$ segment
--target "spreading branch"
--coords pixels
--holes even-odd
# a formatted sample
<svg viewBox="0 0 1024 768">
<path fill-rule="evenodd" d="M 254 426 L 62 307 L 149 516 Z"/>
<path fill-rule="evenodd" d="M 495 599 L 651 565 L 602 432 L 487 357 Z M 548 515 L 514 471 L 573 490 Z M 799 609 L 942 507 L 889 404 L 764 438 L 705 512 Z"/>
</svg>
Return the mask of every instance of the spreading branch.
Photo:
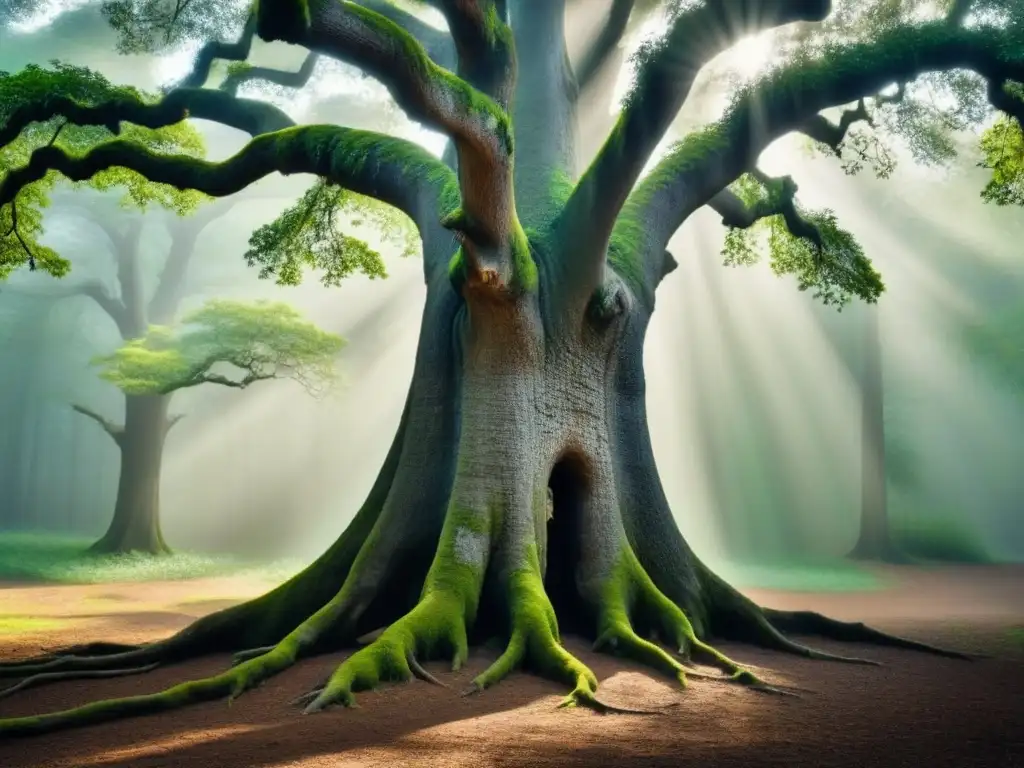
<svg viewBox="0 0 1024 768">
<path fill-rule="evenodd" d="M 284 112 L 270 104 L 256 100 L 240 98 L 224 92 L 215 90 L 185 88 L 171 91 L 156 103 L 147 103 L 132 97 L 115 98 L 97 105 L 85 105 L 65 96 L 56 96 L 26 104 L 14 111 L 0 129 L 0 146 L 6 146 L 15 140 L 25 128 L 36 122 L 45 122 L 59 115 L 77 126 L 105 126 L 112 134 L 119 135 L 121 122 L 127 122 L 147 128 L 157 129 L 173 125 L 189 117 L 210 120 L 241 130 L 253 136 L 294 126 L 294 122 Z"/>
<path fill-rule="evenodd" d="M 360 5 L 383 16 L 396 24 L 413 37 L 424 49 L 429 57 L 441 67 L 451 70 L 455 69 L 457 65 L 455 46 L 451 35 L 428 24 L 414 15 L 398 7 L 390 0 L 360 0 Z M 439 5 L 434 3 L 427 3 L 431 5 Z"/>
<path fill-rule="evenodd" d="M 738 196 L 727 188 L 720 191 L 708 201 L 708 206 L 721 215 L 723 226 L 740 229 L 748 229 L 763 219 L 778 215 L 782 217 L 790 233 L 794 236 L 809 241 L 819 253 L 824 247 L 823 238 L 817 226 L 802 216 L 797 208 L 795 200 L 798 188 L 792 177 L 771 178 L 756 169 L 752 174 L 764 187 L 774 190 L 773 194 L 763 197 L 752 205 L 748 205 Z"/>
<path fill-rule="evenodd" d="M 121 167 L 138 172 L 152 182 L 168 184 L 180 189 L 193 189 L 215 197 L 231 196 L 275 171 L 284 174 L 305 173 L 319 175 L 354 192 L 379 199 L 405 212 L 419 226 L 436 222 L 445 185 L 452 180 L 452 172 L 426 150 L 409 141 L 372 132 L 329 126 L 303 126 L 257 136 L 235 155 L 219 163 L 187 156 L 158 154 L 134 142 L 117 139 L 98 145 L 81 156 L 71 156 L 56 146 L 35 149 L 28 164 L 9 173 L 0 183 L 0 207 L 10 202 L 21 189 L 55 169 L 73 181 L 83 181 L 108 168 Z M 149 123 L 158 123 L 151 113 L 137 115 Z"/>
<path fill-rule="evenodd" d="M 496 265 L 501 278 L 508 278 L 514 264 L 510 248 L 516 233 L 512 184 L 512 124 L 505 110 L 485 93 L 433 62 L 415 38 L 385 16 L 346 0 L 299 3 L 288 0 L 264 0 L 259 4 L 257 34 L 266 41 L 283 40 L 355 65 L 382 82 L 410 117 L 451 137 L 456 148 L 462 203 L 461 212 L 447 219 L 447 225 L 463 238 L 463 245 L 476 274 L 481 274 L 483 261 Z M 498 12 L 492 2 L 453 1 L 442 4 L 451 25 L 455 27 L 460 52 L 475 50 L 474 24 L 480 10 Z M 504 39 L 504 23 L 488 15 L 485 20 L 498 39 Z"/>
<path fill-rule="evenodd" d="M 190 377 L 174 383 L 160 390 L 161 394 L 169 394 L 182 389 L 208 384 L 214 384 L 231 388 L 242 389 L 247 388 L 256 382 L 280 378 L 276 372 L 250 372 L 240 379 L 232 379 L 222 375 L 209 373 L 207 369 L 218 361 L 213 359 L 208 366 L 197 371 Z"/>
<path fill-rule="evenodd" d="M 718 122 L 680 142 L 633 191 L 615 227 L 624 233 L 642 223 L 642 241 L 636 244 L 653 262 L 685 219 L 753 165 L 767 144 L 792 131 L 812 131 L 824 124 L 816 116 L 823 110 L 854 102 L 880 92 L 893 82 L 907 83 L 925 72 L 970 69 L 991 80 L 1020 79 L 1024 76 L 1024 30 L 1016 26 L 1004 31 L 954 28 L 943 21 L 889 30 L 870 41 L 836 46 L 814 61 L 799 61 L 783 67 L 744 91 Z M 648 285 L 655 285 L 653 264 L 646 266 L 644 278 Z M 834 131 L 822 138 L 843 138 Z M 847 121 L 848 128 L 858 110 Z"/>
<path fill-rule="evenodd" d="M 235 96 L 240 86 L 257 81 L 268 82 L 283 87 L 295 89 L 301 89 L 309 82 L 321 57 L 316 53 L 310 52 L 304 59 L 298 70 L 290 71 L 258 66 L 246 67 L 238 71 L 230 71 L 218 88 Z"/>
<path fill-rule="evenodd" d="M 101 427 L 114 441 L 120 445 L 122 441 L 124 430 L 122 426 L 117 425 L 103 417 L 94 411 L 84 406 L 77 404 L 72 404 L 72 409 L 78 413 L 91 419 Z"/>
<path fill-rule="evenodd" d="M 745 34 L 790 22 L 822 20 L 830 10 L 830 0 L 710 0 L 676 13 L 666 34 L 659 42 L 641 50 L 634 87 L 610 136 L 578 184 L 565 209 L 565 238 L 575 246 L 570 251 L 579 256 L 566 266 L 569 271 L 580 276 L 585 296 L 603 279 L 604 258 L 616 218 L 648 160 L 682 106 L 700 70 L 709 60 Z"/>
<path fill-rule="evenodd" d="M 178 87 L 189 88 L 199 88 L 205 85 L 209 78 L 212 67 L 217 60 L 245 61 L 249 56 L 256 31 L 256 15 L 250 14 L 246 20 L 241 34 L 238 40 L 234 42 L 212 41 L 205 43 L 198 53 L 190 71 L 180 83 Z"/>
</svg>

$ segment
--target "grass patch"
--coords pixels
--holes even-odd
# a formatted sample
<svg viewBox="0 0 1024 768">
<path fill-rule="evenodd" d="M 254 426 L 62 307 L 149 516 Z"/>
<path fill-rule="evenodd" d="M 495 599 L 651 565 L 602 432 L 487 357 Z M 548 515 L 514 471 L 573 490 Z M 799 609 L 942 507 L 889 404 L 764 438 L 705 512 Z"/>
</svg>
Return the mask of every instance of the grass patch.
<svg viewBox="0 0 1024 768">
<path fill-rule="evenodd" d="M 993 564 L 996 560 L 978 535 L 968 526 L 953 520 L 938 519 L 933 516 L 916 515 L 908 519 L 894 518 L 891 522 L 891 534 L 896 545 L 913 558 L 929 561 L 974 564 Z"/>
<path fill-rule="evenodd" d="M 755 588 L 799 592 L 859 592 L 880 590 L 887 586 L 886 580 L 877 574 L 854 563 L 844 561 L 819 563 L 815 562 L 769 563 L 726 563 L 717 568 L 718 574 L 739 588 Z"/>
<path fill-rule="evenodd" d="M 2 615 L 0 619 L 0 636 L 7 636 L 19 634 L 29 634 L 40 631 L 48 631 L 61 627 L 65 622 L 60 619 L 39 618 L 21 615 Z"/>
<path fill-rule="evenodd" d="M 113 582 L 141 582 L 163 580 L 181 580 L 219 576 L 244 576 L 274 582 L 283 581 L 298 572 L 305 563 L 295 560 L 260 561 L 224 554 L 185 552 L 156 556 L 135 553 L 122 555 L 96 555 L 86 552 L 92 540 L 31 533 L 0 533 L 0 581 L 17 581 L 68 584 L 95 584 Z"/>
</svg>

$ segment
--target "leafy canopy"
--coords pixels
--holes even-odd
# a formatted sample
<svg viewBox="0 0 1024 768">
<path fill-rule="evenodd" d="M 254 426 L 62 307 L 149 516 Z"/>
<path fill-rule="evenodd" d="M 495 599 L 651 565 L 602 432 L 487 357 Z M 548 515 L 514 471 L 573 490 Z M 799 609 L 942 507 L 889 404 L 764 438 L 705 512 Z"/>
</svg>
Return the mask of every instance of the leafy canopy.
<svg viewBox="0 0 1024 768">
<path fill-rule="evenodd" d="M 806 211 L 794 203 L 797 214 L 816 229 L 821 241 L 821 247 L 810 240 L 793 234 L 781 214 L 763 217 L 749 228 L 730 227 L 726 235 L 723 248 L 724 263 L 728 266 L 751 265 L 760 261 L 763 253 L 767 251 L 770 266 L 775 275 L 795 275 L 800 291 L 813 290 L 814 297 L 826 305 L 841 309 L 855 296 L 869 303 L 875 303 L 884 289 L 882 279 L 852 234 L 839 226 L 832 210 Z M 731 188 L 748 207 L 770 206 L 776 208 L 783 193 L 780 186 L 763 184 L 749 175 L 744 175 Z"/>
<path fill-rule="evenodd" d="M 84 105 L 95 105 L 114 98 L 128 98 L 150 103 L 158 98 L 126 86 L 115 86 L 100 74 L 86 68 L 54 61 L 49 68 L 31 64 L 16 73 L 0 72 L 0 126 L 22 107 L 43 102 L 54 96 L 66 97 Z M 51 193 L 64 177 L 51 171 L 42 179 L 23 188 L 11 204 L 0 207 L 0 279 L 6 278 L 12 271 L 27 264 L 58 277 L 68 273 L 70 262 L 41 242 L 44 231 L 44 211 L 51 203 Z M 15 140 L 0 148 L 0 181 L 8 173 L 27 164 L 34 150 L 51 144 L 70 155 L 78 155 L 114 137 L 111 131 L 101 126 L 80 126 L 68 123 L 62 117 L 30 124 Z M 73 186 L 105 191 L 117 189 L 125 206 L 141 209 L 156 205 L 183 214 L 193 211 L 206 197 L 198 192 L 178 190 L 168 185 L 154 183 L 137 173 L 121 168 L 112 168 Z M 201 157 L 206 150 L 201 135 L 184 121 L 178 124 L 155 130 L 125 123 L 121 126 L 119 139 L 140 143 L 152 151 Z"/>
<path fill-rule="evenodd" d="M 105 0 L 101 7 L 102 12 L 118 35 L 118 51 L 125 54 L 164 53 L 178 49 L 191 42 L 231 37 L 237 34 L 251 5 L 252 0 L 120 0 Z"/>
<path fill-rule="evenodd" d="M 249 266 L 260 265 L 260 278 L 274 277 L 279 285 L 298 285 L 301 281 L 303 268 L 322 270 L 321 282 L 326 286 L 337 286 L 346 277 L 360 271 L 372 279 L 387 276 L 382 256 L 364 240 L 339 230 L 340 217 L 346 214 L 348 225 L 357 229 L 371 227 L 380 239 L 401 248 L 404 256 L 415 254 L 418 246 L 418 236 L 412 221 L 400 211 L 375 199 L 356 194 L 321 178 L 302 197 L 275 220 L 257 229 L 251 237 L 245 257 Z"/>
<path fill-rule="evenodd" d="M 991 170 L 992 176 L 982 193 L 983 198 L 998 205 L 1013 205 L 1024 206 L 1024 132 L 1017 121 L 1007 117 L 1002 117 L 984 135 L 981 142 L 982 157 L 981 166 Z"/>
<path fill-rule="evenodd" d="M 164 394 L 206 383 L 242 388 L 258 381 L 275 378 L 293 379 L 314 396 L 326 393 L 336 379 L 336 358 L 346 343 L 341 337 L 322 330 L 304 319 L 300 312 L 286 303 L 263 301 L 250 302 L 216 299 L 187 315 L 175 326 L 151 326 L 146 336 L 128 342 L 110 355 L 97 358 L 93 362 L 102 369 L 100 376 L 130 395 Z M 232 375 L 212 372 L 221 363 L 233 369 Z"/>
</svg>

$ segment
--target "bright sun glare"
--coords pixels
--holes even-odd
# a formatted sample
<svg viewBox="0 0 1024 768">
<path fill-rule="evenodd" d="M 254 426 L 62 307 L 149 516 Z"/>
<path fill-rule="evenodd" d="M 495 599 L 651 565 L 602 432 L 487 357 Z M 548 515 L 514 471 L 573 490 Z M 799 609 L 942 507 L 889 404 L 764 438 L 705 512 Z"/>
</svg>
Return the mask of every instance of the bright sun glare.
<svg viewBox="0 0 1024 768">
<path fill-rule="evenodd" d="M 767 34 L 745 37 L 727 52 L 725 59 L 725 66 L 745 80 L 751 78 L 771 64 L 774 58 L 773 35 Z"/>
</svg>

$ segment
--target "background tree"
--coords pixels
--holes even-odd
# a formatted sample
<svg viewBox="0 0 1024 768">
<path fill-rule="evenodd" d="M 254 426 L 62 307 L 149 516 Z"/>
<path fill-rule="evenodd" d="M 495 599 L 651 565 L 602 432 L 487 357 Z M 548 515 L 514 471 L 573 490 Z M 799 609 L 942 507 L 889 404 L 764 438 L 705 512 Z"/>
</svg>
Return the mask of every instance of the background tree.
<svg viewBox="0 0 1024 768">
<path fill-rule="evenodd" d="M 16 669 L 16 674 L 141 667 L 245 643 L 254 645 L 231 670 L 166 691 L 0 724 L 5 735 L 36 733 L 242 693 L 306 655 L 344 644 L 385 623 L 387 630 L 344 662 L 304 701 L 308 712 L 352 702 L 353 692 L 424 673 L 420 660 L 447 656 L 460 666 L 471 638 L 499 633 L 509 640 L 504 654 L 473 682 L 482 691 L 524 664 L 571 687 L 568 703 L 601 708 L 595 675 L 560 645 L 559 622 L 595 636 L 598 647 L 631 655 L 681 681 L 686 671 L 678 657 L 641 637 L 654 632 L 683 657 L 718 666 L 740 683 L 767 689 L 754 675 L 707 644 L 712 636 L 730 637 L 813 658 L 853 661 L 809 649 L 783 635 L 790 630 L 945 653 L 939 649 L 810 613 L 762 609 L 716 576 L 684 543 L 661 491 L 646 426 L 642 348 L 657 286 L 675 263 L 665 250 L 674 232 L 695 211 L 708 204 L 738 228 L 766 221 L 772 265 L 829 304 L 878 299 L 883 284 L 860 248 L 829 212 L 802 209 L 792 180 L 765 177 L 755 166 L 762 150 L 777 137 L 801 130 L 842 153 L 851 125 L 875 119 L 860 99 L 876 100 L 889 85 L 939 72 L 938 83 L 955 82 L 959 69 L 976 73 L 958 94 L 1017 114 L 1020 104 L 1003 86 L 1024 78 L 1024 22 L 1018 2 L 977 0 L 978 14 L 927 14 L 923 3 L 846 3 L 833 10 L 825 1 L 711 0 L 695 4 L 666 3 L 665 33 L 638 50 L 635 81 L 612 132 L 582 175 L 575 177 L 575 76 L 564 46 L 564 3 L 432 1 L 448 24 L 444 33 L 390 3 L 264 1 L 238 19 L 244 28 L 238 43 L 204 47 L 193 74 L 156 104 L 118 95 L 84 105 L 71 98 L 31 99 L 12 111 L 4 131 L 13 136 L 34 121 L 64 114 L 79 124 L 172 124 L 187 116 L 217 120 L 255 135 L 236 155 L 218 163 L 154 152 L 117 138 L 79 154 L 44 146 L 0 183 L 0 205 L 8 205 L 26 185 L 53 170 L 80 181 L 108 168 L 129 168 L 154 181 L 225 197 L 274 172 L 307 173 L 403 210 L 420 232 L 428 291 L 414 376 L 397 438 L 367 502 L 337 542 L 314 564 L 278 589 L 254 601 L 208 616 L 167 641 L 105 657 L 72 654 Z M 296 126 L 278 109 L 203 87 L 215 58 L 244 60 L 255 35 L 347 61 L 384 83 L 406 114 L 452 139 L 443 161 L 408 141 L 376 132 L 332 126 Z M 787 55 L 773 69 L 737 91 L 719 119 L 682 139 L 643 173 L 705 64 L 745 35 L 799 21 L 777 48 Z M 110 18 L 146 48 L 144 2 L 109 3 Z M 296 261 L 254 239 L 252 258 L 273 275 Z M 285 215 L 312 228 L 320 222 L 307 196 Z M 217 32 L 220 18 L 199 2 L 189 4 L 187 19 L 208 19 Z M 915 125 L 896 125 L 911 137 L 928 131 L 935 115 L 927 111 Z M 547 40 L 547 56 L 516 56 L 535 40 Z M 752 258 L 732 237 L 732 261 Z M 838 123 L 820 113 L 842 107 Z"/>
</svg>

